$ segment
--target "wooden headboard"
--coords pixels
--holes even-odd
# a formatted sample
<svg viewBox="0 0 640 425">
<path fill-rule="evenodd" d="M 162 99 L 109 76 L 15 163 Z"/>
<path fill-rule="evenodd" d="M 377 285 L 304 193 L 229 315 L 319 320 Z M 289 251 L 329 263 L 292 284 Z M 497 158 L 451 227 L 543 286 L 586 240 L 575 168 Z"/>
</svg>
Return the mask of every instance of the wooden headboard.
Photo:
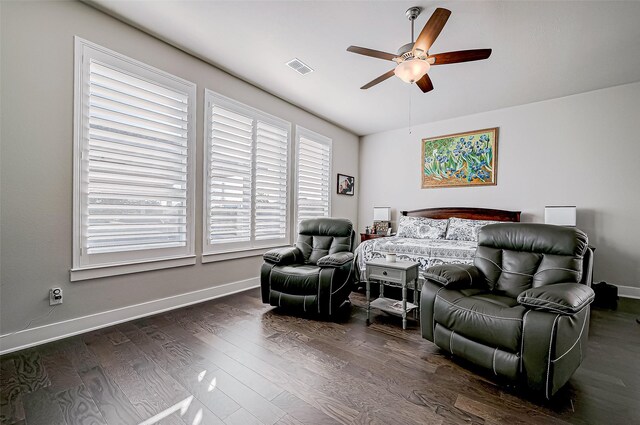
<svg viewBox="0 0 640 425">
<path fill-rule="evenodd" d="M 443 208 L 432 208 L 409 211 L 401 211 L 402 216 L 422 217 L 436 219 L 447 219 L 453 217 L 468 219 L 483 220 L 504 221 L 519 222 L 521 211 L 512 211 L 492 209 L 465 207 L 445 207 Z"/>
</svg>

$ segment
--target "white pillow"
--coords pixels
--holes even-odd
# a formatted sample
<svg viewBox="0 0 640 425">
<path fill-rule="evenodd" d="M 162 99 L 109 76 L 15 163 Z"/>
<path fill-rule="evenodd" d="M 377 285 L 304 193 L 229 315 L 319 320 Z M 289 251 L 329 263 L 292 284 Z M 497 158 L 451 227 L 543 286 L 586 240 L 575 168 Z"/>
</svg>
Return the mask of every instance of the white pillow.
<svg viewBox="0 0 640 425">
<path fill-rule="evenodd" d="M 500 221 L 482 220 L 476 220 L 456 218 L 450 218 L 446 232 L 446 236 L 445 239 L 452 240 L 478 242 L 478 235 L 481 228 L 486 225 L 500 223 L 504 223 Z"/>
<path fill-rule="evenodd" d="M 399 220 L 397 236 L 400 237 L 422 239 L 444 239 L 447 227 L 447 220 L 441 220 L 419 217 L 401 216 Z"/>
</svg>

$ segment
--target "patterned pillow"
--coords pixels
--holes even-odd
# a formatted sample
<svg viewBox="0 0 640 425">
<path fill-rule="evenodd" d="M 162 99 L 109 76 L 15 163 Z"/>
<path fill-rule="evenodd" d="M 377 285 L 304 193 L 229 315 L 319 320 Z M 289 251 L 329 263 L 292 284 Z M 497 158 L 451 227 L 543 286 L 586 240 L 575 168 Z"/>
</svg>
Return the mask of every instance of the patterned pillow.
<svg viewBox="0 0 640 425">
<path fill-rule="evenodd" d="M 483 220 L 475 220 L 456 218 L 450 218 L 446 233 L 445 239 L 452 240 L 478 242 L 478 233 L 483 226 L 491 224 L 503 223 L 499 221 Z"/>
<path fill-rule="evenodd" d="M 399 220 L 397 237 L 400 237 L 422 239 L 444 239 L 447 227 L 447 220 L 440 220 L 418 217 L 401 216 Z"/>
</svg>

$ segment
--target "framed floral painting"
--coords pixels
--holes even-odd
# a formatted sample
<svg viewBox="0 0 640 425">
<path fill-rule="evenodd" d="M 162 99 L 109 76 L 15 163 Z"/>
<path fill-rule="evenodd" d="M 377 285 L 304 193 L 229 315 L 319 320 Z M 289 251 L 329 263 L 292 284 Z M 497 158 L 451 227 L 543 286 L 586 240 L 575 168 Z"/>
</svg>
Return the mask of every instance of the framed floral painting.
<svg viewBox="0 0 640 425">
<path fill-rule="evenodd" d="M 492 128 L 429 138 L 422 139 L 422 188 L 435 188 L 469 186 L 496 185 L 498 128 Z"/>
</svg>

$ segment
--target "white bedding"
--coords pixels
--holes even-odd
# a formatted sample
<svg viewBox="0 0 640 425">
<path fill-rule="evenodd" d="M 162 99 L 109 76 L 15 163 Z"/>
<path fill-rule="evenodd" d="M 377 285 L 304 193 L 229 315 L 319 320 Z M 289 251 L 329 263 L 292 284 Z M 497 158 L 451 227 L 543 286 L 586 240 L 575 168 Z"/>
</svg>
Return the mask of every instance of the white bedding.
<svg viewBox="0 0 640 425">
<path fill-rule="evenodd" d="M 472 264 L 477 245 L 477 242 L 440 239 L 419 239 L 400 237 L 386 237 L 364 241 L 356 248 L 355 255 L 356 266 L 360 281 L 365 281 L 366 262 L 372 259 L 385 257 L 386 253 L 391 252 L 396 253 L 398 260 L 418 262 L 420 273 L 432 266 L 449 263 L 460 264 Z"/>
</svg>

